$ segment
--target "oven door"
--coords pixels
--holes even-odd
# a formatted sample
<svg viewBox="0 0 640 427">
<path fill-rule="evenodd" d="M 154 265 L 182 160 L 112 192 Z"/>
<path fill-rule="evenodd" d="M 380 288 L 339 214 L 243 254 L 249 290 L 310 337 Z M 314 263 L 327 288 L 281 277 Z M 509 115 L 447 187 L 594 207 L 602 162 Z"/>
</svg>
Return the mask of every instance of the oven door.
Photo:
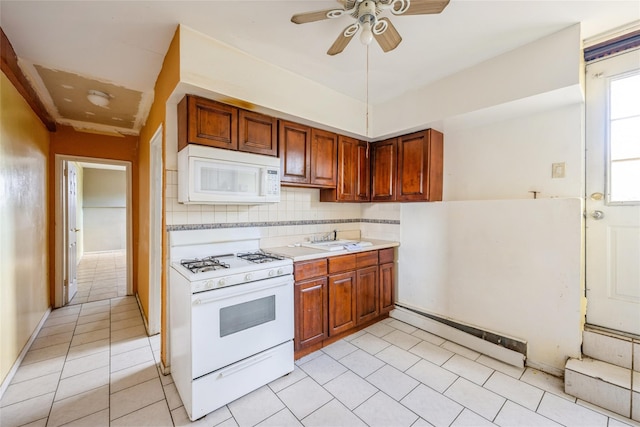
<svg viewBox="0 0 640 427">
<path fill-rule="evenodd" d="M 196 378 L 293 339 L 294 331 L 293 296 L 293 277 L 290 275 L 199 293 L 192 296 L 192 379 Z"/>
</svg>

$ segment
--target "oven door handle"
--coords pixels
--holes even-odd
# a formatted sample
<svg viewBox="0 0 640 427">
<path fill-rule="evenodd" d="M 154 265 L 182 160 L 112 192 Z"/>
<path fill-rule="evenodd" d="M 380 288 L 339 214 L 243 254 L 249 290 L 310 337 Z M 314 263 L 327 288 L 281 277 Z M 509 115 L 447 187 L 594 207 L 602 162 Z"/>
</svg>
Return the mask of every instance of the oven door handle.
<svg viewBox="0 0 640 427">
<path fill-rule="evenodd" d="M 225 370 L 220 371 L 219 374 L 220 377 L 227 377 L 232 375 L 249 367 L 262 362 L 272 357 L 272 352 L 259 356 L 244 362 L 235 364 L 235 365 Z"/>
<path fill-rule="evenodd" d="M 280 281 L 277 283 L 257 288 L 255 287 L 249 290 L 236 292 L 237 293 L 222 295 L 218 297 L 204 298 L 199 298 L 195 299 L 192 303 L 194 305 L 199 305 L 226 300 L 230 298 L 236 297 L 249 294 L 255 293 L 256 292 L 288 285 L 288 281 Z M 215 291 L 208 291 L 211 292 L 217 292 Z"/>
</svg>

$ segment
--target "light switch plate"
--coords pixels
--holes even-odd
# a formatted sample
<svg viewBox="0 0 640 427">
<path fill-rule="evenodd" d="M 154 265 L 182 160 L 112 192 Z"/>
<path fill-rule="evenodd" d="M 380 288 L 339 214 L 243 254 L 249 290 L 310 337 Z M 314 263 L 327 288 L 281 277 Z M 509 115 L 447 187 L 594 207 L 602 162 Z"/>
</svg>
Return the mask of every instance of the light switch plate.
<svg viewBox="0 0 640 427">
<path fill-rule="evenodd" d="M 552 166 L 552 178 L 564 178 L 565 176 L 565 162 L 560 162 L 562 163 L 553 163 Z"/>
</svg>

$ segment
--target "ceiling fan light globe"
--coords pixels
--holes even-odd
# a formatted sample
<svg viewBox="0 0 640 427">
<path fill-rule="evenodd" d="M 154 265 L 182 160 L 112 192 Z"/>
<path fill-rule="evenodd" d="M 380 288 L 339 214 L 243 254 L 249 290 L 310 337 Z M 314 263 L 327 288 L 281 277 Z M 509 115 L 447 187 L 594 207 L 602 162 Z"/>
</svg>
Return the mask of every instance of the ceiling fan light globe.
<svg viewBox="0 0 640 427">
<path fill-rule="evenodd" d="M 373 39 L 373 33 L 371 27 L 371 26 L 368 22 L 364 24 L 363 23 L 362 30 L 360 36 L 360 40 L 362 44 L 367 45 L 369 45 Z"/>
</svg>

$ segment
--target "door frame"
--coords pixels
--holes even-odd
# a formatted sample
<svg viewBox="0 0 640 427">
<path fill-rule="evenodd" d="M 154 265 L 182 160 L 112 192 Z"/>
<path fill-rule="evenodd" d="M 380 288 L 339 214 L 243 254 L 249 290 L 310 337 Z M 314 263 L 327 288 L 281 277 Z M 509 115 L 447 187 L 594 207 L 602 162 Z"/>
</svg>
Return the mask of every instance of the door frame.
<svg viewBox="0 0 640 427">
<path fill-rule="evenodd" d="M 149 199 L 149 308 L 147 329 L 148 335 L 154 335 L 160 332 L 161 328 L 162 280 L 162 250 L 163 244 L 162 240 L 163 230 L 163 192 L 164 182 L 163 171 L 164 167 L 163 150 L 163 128 L 161 124 L 150 140 L 149 171 L 150 184 Z"/>
<path fill-rule="evenodd" d="M 64 229 L 66 210 L 64 203 L 64 185 L 63 162 L 68 161 L 124 166 L 126 177 L 126 251 L 127 273 L 127 295 L 133 295 L 133 239 L 132 226 L 133 222 L 132 203 L 132 163 L 128 161 L 56 154 L 55 158 L 54 191 L 54 254 L 61 254 L 54 257 L 54 308 L 64 307 L 64 275 L 67 258 L 65 251 L 65 242 Z"/>
</svg>

